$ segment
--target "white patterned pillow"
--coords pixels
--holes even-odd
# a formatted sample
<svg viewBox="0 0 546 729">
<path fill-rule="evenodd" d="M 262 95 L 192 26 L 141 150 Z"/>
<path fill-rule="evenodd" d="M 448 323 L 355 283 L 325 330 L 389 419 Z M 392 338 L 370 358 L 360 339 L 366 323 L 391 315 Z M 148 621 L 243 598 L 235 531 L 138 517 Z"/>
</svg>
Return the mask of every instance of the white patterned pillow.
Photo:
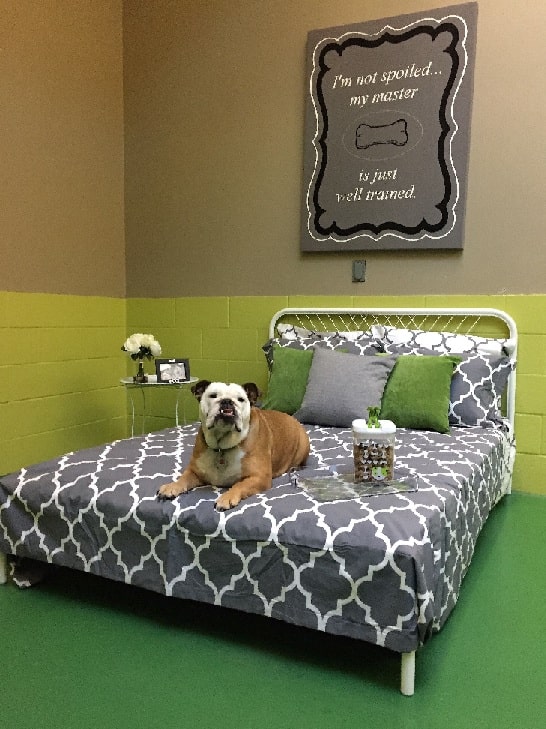
<svg viewBox="0 0 546 729">
<path fill-rule="evenodd" d="M 371 330 L 374 337 L 386 347 L 390 345 L 404 346 L 412 349 L 417 348 L 427 349 L 438 354 L 454 354 L 478 352 L 494 355 L 508 354 L 514 349 L 509 339 L 497 339 L 467 334 L 426 331 L 418 329 L 406 329 L 380 325 L 372 325 Z"/>
</svg>

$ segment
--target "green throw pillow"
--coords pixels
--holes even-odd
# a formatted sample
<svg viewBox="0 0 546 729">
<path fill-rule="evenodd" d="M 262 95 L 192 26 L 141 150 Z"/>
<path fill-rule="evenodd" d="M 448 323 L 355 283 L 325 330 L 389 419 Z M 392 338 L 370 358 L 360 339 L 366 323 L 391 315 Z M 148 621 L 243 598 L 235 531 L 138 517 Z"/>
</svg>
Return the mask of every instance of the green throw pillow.
<svg viewBox="0 0 546 729">
<path fill-rule="evenodd" d="M 309 373 L 314 353 L 312 349 L 308 350 L 303 350 L 274 346 L 273 351 L 273 364 L 267 394 L 261 406 L 265 409 L 272 409 L 291 414 L 298 410 L 302 402 L 306 390 Z"/>
<path fill-rule="evenodd" d="M 397 427 L 430 430 L 442 433 L 449 432 L 449 412 L 451 380 L 456 366 L 460 361 L 461 357 L 451 356 L 401 355 L 391 373 L 383 394 L 380 417 L 394 422 Z"/>
</svg>

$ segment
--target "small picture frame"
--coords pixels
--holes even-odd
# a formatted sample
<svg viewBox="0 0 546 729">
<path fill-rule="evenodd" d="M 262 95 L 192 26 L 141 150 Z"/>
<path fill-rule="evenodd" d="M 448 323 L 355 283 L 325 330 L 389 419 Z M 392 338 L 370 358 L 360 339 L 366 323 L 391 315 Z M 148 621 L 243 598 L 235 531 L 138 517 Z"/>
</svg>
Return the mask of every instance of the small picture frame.
<svg viewBox="0 0 546 729">
<path fill-rule="evenodd" d="M 186 382 L 190 380 L 190 374 L 189 359 L 183 359 L 173 358 L 171 359 L 156 359 L 155 362 L 157 381 L 159 383 L 169 383 L 174 384 L 182 382 Z"/>
</svg>

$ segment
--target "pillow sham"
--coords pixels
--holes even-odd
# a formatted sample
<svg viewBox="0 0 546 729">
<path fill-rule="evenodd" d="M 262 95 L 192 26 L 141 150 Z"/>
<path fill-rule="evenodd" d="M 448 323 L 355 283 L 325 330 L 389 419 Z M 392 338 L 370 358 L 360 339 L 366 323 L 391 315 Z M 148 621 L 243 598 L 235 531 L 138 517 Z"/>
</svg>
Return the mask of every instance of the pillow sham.
<svg viewBox="0 0 546 729">
<path fill-rule="evenodd" d="M 275 409 L 292 415 L 301 405 L 306 388 L 310 369 L 314 353 L 313 349 L 303 350 L 285 347 L 273 346 L 273 363 L 266 396 L 262 404 L 263 409 Z"/>
<path fill-rule="evenodd" d="M 285 339 L 295 340 L 300 339 L 306 339 L 312 337 L 317 339 L 321 338 L 319 333 L 309 329 L 296 325 L 279 323 L 276 328 L 280 336 Z"/>
<path fill-rule="evenodd" d="M 335 336 L 345 339 L 354 340 L 364 336 L 370 336 L 370 332 L 365 332 L 361 330 L 345 331 L 336 332 L 330 331 L 316 331 L 307 329 L 298 325 L 286 324 L 281 323 L 277 325 L 277 330 L 281 337 L 293 340 L 303 338 L 313 337 L 317 339 L 323 339 Z"/>
<path fill-rule="evenodd" d="M 463 427 L 497 425 L 502 422 L 501 405 L 501 397 L 506 385 L 510 374 L 514 368 L 514 361 L 506 356 L 490 356 L 476 353 L 461 356 L 461 362 L 457 365 L 451 385 L 449 419 L 451 424 Z"/>
<path fill-rule="evenodd" d="M 515 366 L 515 361 L 506 355 L 492 355 L 477 352 L 459 354 L 460 362 L 456 367 L 451 383 L 450 394 L 449 419 L 450 424 L 462 427 L 497 425 L 502 423 L 501 399 L 509 377 Z M 437 355 L 433 350 L 397 345 L 388 345 L 387 351 L 394 354 Z"/>
<path fill-rule="evenodd" d="M 316 347 L 328 347 L 328 343 L 316 339 L 311 337 L 306 338 L 288 339 L 282 337 L 270 339 L 262 346 L 265 356 L 269 371 L 271 372 L 273 366 L 275 349 L 286 348 L 297 350 L 312 350 Z"/>
<path fill-rule="evenodd" d="M 388 377 L 395 364 L 397 357 L 393 355 L 381 356 L 368 356 L 316 348 L 309 373 L 309 378 L 301 406 L 294 414 L 297 419 L 304 423 L 341 427 L 350 427 L 354 419 L 368 417 L 368 407 L 379 405 Z"/>
<path fill-rule="evenodd" d="M 488 338 L 475 335 L 454 333 L 443 331 L 437 332 L 418 329 L 407 329 L 381 325 L 373 325 L 371 329 L 372 335 L 385 346 L 394 345 L 402 345 L 412 348 L 428 349 L 440 354 L 476 352 L 499 355 L 506 354 L 511 345 L 509 339 L 500 339 Z"/>
<path fill-rule="evenodd" d="M 304 350 L 319 348 L 365 355 L 374 354 L 383 350 L 374 338 L 364 334 L 353 340 L 347 339 L 346 337 L 335 334 L 330 334 L 322 338 L 314 336 L 308 337 L 287 338 L 283 337 L 270 339 L 262 346 L 270 372 L 272 368 L 274 356 L 273 352 L 275 346 Z"/>
<path fill-rule="evenodd" d="M 390 376 L 383 394 L 380 417 L 394 422 L 397 427 L 436 431 L 440 433 L 449 433 L 449 420 L 450 390 L 454 368 L 461 358 L 448 355 L 400 355 Z"/>
</svg>

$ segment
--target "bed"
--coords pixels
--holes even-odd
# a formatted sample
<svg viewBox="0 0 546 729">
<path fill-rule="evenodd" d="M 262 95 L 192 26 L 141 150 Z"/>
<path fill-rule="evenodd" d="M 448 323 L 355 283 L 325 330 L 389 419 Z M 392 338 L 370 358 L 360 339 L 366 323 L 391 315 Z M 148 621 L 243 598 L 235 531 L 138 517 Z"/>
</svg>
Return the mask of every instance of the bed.
<svg viewBox="0 0 546 729">
<path fill-rule="evenodd" d="M 294 413 L 310 433 L 311 454 L 304 468 L 274 479 L 272 488 L 223 513 L 213 509 L 219 490 L 203 486 L 168 503 L 155 498 L 158 487 L 178 474 L 188 459 L 199 424 L 194 423 L 113 442 L 40 463 L 0 478 L 0 581 L 6 582 L 9 561 L 16 573 L 21 560 L 66 567 L 135 585 L 172 597 L 206 602 L 376 644 L 401 654 L 401 692 L 414 694 L 416 651 L 443 626 L 455 606 L 481 530 L 492 508 L 510 491 L 515 449 L 514 430 L 517 340 L 517 327 L 510 316 L 497 309 L 289 309 L 275 313 L 269 325 L 269 337 L 263 347 L 269 370 L 269 386 L 262 405 Z M 350 492 L 347 480 L 353 462 L 352 417 L 366 417 L 362 409 L 369 398 L 380 398 L 381 414 L 396 422 L 395 481 Z M 368 381 L 370 368 L 380 356 L 394 362 L 384 382 Z"/>
</svg>

